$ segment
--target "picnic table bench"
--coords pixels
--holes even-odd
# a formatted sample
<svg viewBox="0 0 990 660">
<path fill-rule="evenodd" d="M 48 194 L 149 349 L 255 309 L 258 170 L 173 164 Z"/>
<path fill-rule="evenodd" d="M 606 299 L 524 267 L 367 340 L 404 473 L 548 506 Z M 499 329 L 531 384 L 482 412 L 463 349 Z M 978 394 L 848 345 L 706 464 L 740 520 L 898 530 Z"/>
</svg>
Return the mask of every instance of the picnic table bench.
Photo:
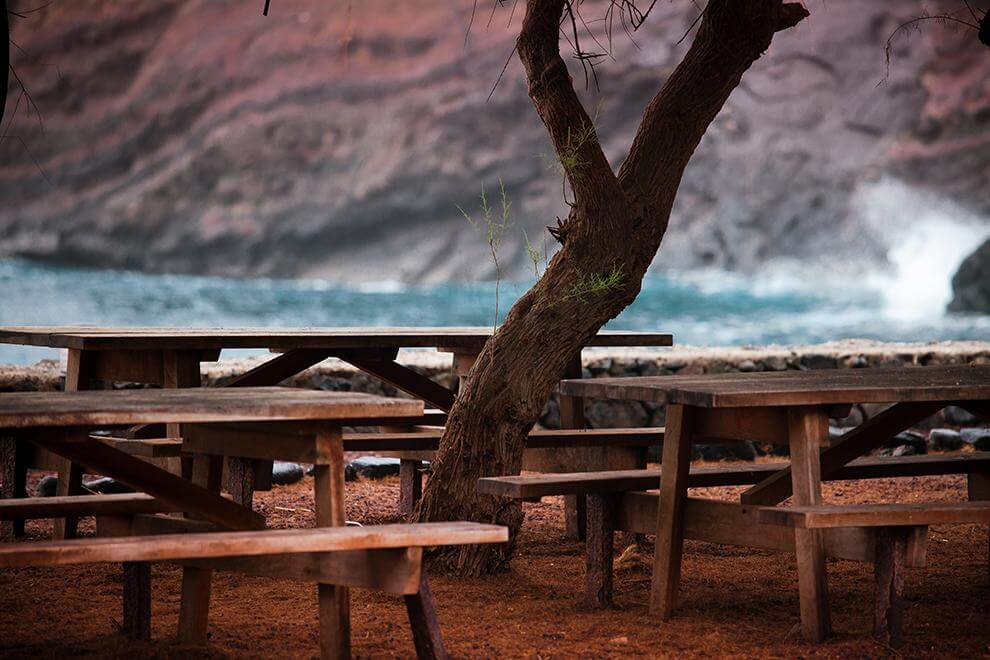
<svg viewBox="0 0 990 660">
<path fill-rule="evenodd" d="M 867 524 L 845 528 L 868 532 L 831 541 L 822 529 L 804 526 L 780 527 L 790 538 L 767 531 L 766 513 L 757 513 L 754 508 L 778 505 L 790 497 L 798 509 L 822 507 L 821 482 L 858 468 L 853 461 L 880 447 L 885 441 L 949 405 L 957 405 L 983 418 L 990 418 L 990 366 L 951 366 L 885 369 L 867 369 L 572 380 L 562 381 L 560 391 L 571 396 L 635 400 L 667 405 L 667 421 L 662 454 L 662 472 L 655 512 L 656 545 L 650 610 L 667 620 L 675 609 L 680 577 L 683 540 L 687 535 L 718 535 L 730 542 L 765 547 L 769 542 L 792 547 L 797 561 L 802 632 L 809 641 L 819 641 L 830 633 L 825 557 L 829 549 L 839 556 L 872 557 L 875 537 Z M 738 503 L 687 497 L 693 479 L 690 464 L 692 443 L 738 439 L 790 445 L 791 463 L 766 475 L 743 493 Z M 830 444 L 828 430 L 829 416 L 844 416 L 855 403 L 891 404 L 887 408 Z M 645 504 L 652 494 L 631 492 L 623 496 L 624 508 L 617 514 L 606 506 L 588 516 L 624 516 L 637 509 L 642 520 L 652 517 Z M 971 496 L 988 499 L 990 474 L 981 469 L 970 472 Z M 612 553 L 598 538 L 596 554 Z M 596 527 L 608 530 L 614 522 L 606 521 Z"/>
<path fill-rule="evenodd" d="M 358 530 L 264 532 L 264 516 L 219 494 L 223 455 L 192 449 L 191 480 L 137 458 L 91 435 L 92 428 L 114 428 L 146 423 L 180 424 L 191 430 L 211 428 L 229 439 L 242 428 L 269 430 L 230 448 L 233 456 L 303 457 L 313 463 L 317 526 L 341 528 L 344 524 L 342 428 L 360 420 L 411 417 L 422 413 L 423 402 L 353 393 L 327 392 L 271 387 L 231 389 L 157 389 L 52 393 L 30 392 L 0 394 L 0 436 L 25 441 L 131 486 L 140 493 L 122 496 L 67 496 L 0 501 L 0 519 L 95 514 L 100 535 L 125 536 L 176 531 L 211 532 L 174 537 L 83 540 L 3 545 L 0 565 L 43 565 L 89 561 L 123 561 L 125 566 L 124 627 L 132 636 L 150 636 L 150 560 L 185 559 L 178 635 L 185 641 L 205 641 L 213 568 L 308 579 L 319 584 L 321 645 L 325 655 L 345 658 L 349 653 L 349 616 L 347 586 L 404 585 L 402 593 L 414 598 L 410 615 L 418 649 L 432 649 L 430 656 L 444 655 L 421 564 L 420 546 L 505 541 L 505 529 L 492 526 L 399 526 Z M 374 557 L 325 559 L 324 552 L 375 551 Z M 185 512 L 185 520 L 159 514 Z M 405 547 L 405 555 L 379 552 Z M 213 530 L 239 532 L 229 536 Z M 243 559 L 261 554 L 265 559 Z"/>
<path fill-rule="evenodd" d="M 454 375 L 465 376 L 493 331 L 484 327 L 288 328 L 197 328 L 46 326 L 0 326 L 0 342 L 68 350 L 65 390 L 94 389 L 109 381 L 131 381 L 171 388 L 200 387 L 200 362 L 217 360 L 222 349 L 268 349 L 278 355 L 225 384 L 229 387 L 274 385 L 326 359 L 334 356 L 430 405 L 440 413 L 414 419 L 395 419 L 386 430 L 402 432 L 423 424 L 443 424 L 443 415 L 452 405 L 456 393 L 395 360 L 400 348 L 431 348 L 451 354 Z M 568 445 L 566 434 L 552 449 L 536 448 L 526 451 L 525 467 L 542 472 L 645 467 L 644 452 L 634 444 L 636 437 L 603 433 L 600 443 L 589 443 L 583 433 L 583 444 Z M 118 447 L 148 458 L 179 460 L 175 455 L 178 427 L 153 424 L 127 429 Z M 271 461 L 249 459 L 229 461 L 227 489 L 241 503 L 249 503 L 254 490 L 268 488 L 271 472 Z M 587 346 L 636 347 L 673 345 L 669 333 L 601 331 Z M 409 513 L 421 490 L 421 456 L 396 454 L 401 460 L 400 510 Z M 585 424 L 582 399 L 563 395 L 560 401 L 561 427 L 584 430 Z M 76 464 L 58 460 L 60 495 L 77 494 L 81 475 Z M 568 526 L 573 535 L 580 535 L 584 511 L 578 511 L 575 499 L 568 507 Z M 67 519 L 58 523 L 58 537 L 67 538 L 74 534 L 74 520 Z M 570 378 L 582 377 L 580 354 L 573 359 L 565 375 Z M 40 467 L 52 466 L 43 454 L 35 459 Z"/>
</svg>

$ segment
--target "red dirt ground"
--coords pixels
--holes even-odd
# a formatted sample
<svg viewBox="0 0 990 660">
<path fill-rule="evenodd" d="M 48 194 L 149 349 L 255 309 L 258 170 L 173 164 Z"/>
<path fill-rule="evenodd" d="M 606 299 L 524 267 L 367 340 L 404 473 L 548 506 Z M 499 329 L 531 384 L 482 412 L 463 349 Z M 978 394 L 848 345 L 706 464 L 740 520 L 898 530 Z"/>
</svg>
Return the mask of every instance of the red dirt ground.
<svg viewBox="0 0 990 660">
<path fill-rule="evenodd" d="M 448 650 L 456 657 L 630 657 L 663 656 L 859 657 L 894 654 L 871 640 L 872 573 L 869 565 L 842 561 L 828 563 L 835 637 L 816 647 L 799 640 L 797 582 L 792 556 L 689 541 L 686 549 L 681 606 L 675 619 L 660 625 L 648 615 L 649 570 L 632 561 L 617 569 L 615 608 L 592 611 L 582 603 L 583 559 L 581 544 L 563 537 L 561 504 L 557 498 L 526 505 L 526 524 L 510 571 L 487 579 L 431 579 Z M 309 584 L 225 574 L 215 578 L 208 648 L 183 647 L 174 643 L 179 597 L 179 568 L 162 565 L 154 566 L 153 643 L 132 643 L 117 635 L 121 586 L 118 566 L 94 566 L 0 571 L 0 653 L 4 657 L 50 656 L 205 657 L 309 657 L 317 655 L 316 588 Z M 906 642 L 900 653 L 907 656 L 944 657 L 990 656 L 987 529 L 971 525 L 930 528 L 927 568 L 910 570 L 907 580 Z M 355 657 L 410 657 L 414 652 L 400 598 L 356 589 L 352 597 L 352 644 Z M 966 498 L 965 477 L 923 478 L 830 484 L 825 498 L 835 502 L 961 500 Z M 348 484 L 348 518 L 369 524 L 397 521 L 398 479 Z M 314 525 L 311 477 L 297 484 L 257 495 L 257 505 L 276 527 Z M 39 539 L 50 534 L 50 522 L 31 522 L 28 536 Z M 707 496 L 728 497 L 739 489 L 698 491 Z"/>
</svg>

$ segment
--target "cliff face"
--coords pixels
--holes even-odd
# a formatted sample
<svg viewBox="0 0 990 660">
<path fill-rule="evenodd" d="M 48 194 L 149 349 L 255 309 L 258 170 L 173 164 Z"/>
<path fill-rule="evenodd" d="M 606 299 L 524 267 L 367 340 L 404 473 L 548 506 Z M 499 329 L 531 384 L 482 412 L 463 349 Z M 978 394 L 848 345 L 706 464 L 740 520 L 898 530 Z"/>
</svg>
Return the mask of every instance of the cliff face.
<svg viewBox="0 0 990 660">
<path fill-rule="evenodd" d="M 473 0 L 440 2 L 275 0 L 269 18 L 260 16 L 261 0 L 158 0 L 152 3 L 76 0 L 56 4 L 14 24 L 13 38 L 28 54 L 15 53 L 14 64 L 42 113 L 44 133 L 26 101 L 9 103 L 18 107 L 10 133 L 24 139 L 0 141 L 0 253 L 107 267 L 238 275 L 322 276 L 346 280 L 436 280 L 490 275 L 483 239 L 467 226 L 456 207 L 474 208 L 483 183 L 492 194 L 501 176 L 513 201 L 514 221 L 502 253 L 514 273 L 526 275 L 523 228 L 533 237 L 565 211 L 559 177 L 544 161 L 551 148 L 529 103 L 520 65 L 513 57 L 491 100 L 488 94 L 513 46 L 522 9 L 497 11 L 488 28 L 490 4 L 482 2 L 465 46 Z M 862 186 L 889 176 L 935 191 L 985 216 L 990 213 L 990 55 L 973 34 L 933 25 L 896 41 L 886 84 L 883 43 L 900 22 L 919 13 L 926 3 L 877 0 L 811 2 L 812 17 L 797 30 L 778 35 L 770 52 L 753 67 L 703 141 L 687 172 L 658 265 L 715 265 L 749 270 L 774 257 L 883 259 L 886 238 L 862 223 L 855 201 Z M 617 29 L 615 57 L 597 67 L 601 87 L 586 94 L 589 106 L 599 105 L 599 134 L 614 165 L 620 163 L 643 108 L 688 47 L 675 44 L 698 14 L 694 2 L 660 3 L 632 42 Z M 602 3 L 587 1 L 582 10 L 588 19 L 600 17 Z M 571 71 L 582 85 L 580 66 Z"/>
</svg>

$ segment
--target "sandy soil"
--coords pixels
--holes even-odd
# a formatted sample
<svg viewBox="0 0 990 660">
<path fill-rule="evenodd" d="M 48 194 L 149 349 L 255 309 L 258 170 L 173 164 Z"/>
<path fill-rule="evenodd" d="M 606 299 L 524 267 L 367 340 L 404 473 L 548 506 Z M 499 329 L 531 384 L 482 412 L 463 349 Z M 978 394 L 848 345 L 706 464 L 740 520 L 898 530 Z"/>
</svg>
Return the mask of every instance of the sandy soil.
<svg viewBox="0 0 990 660">
<path fill-rule="evenodd" d="M 507 573 L 484 579 L 455 579 L 438 576 L 431 579 L 448 648 L 457 657 L 481 657 L 802 656 L 855 657 L 891 654 L 870 639 L 872 578 L 869 565 L 840 561 L 829 563 L 831 598 L 836 636 L 823 645 L 811 646 L 799 640 L 797 584 L 793 558 L 784 555 L 692 542 L 686 548 L 682 604 L 674 620 L 660 625 L 647 614 L 649 573 L 643 562 L 630 561 L 618 568 L 614 609 L 591 610 L 582 603 L 583 559 L 581 544 L 563 537 L 560 500 L 526 505 L 526 522 L 518 553 Z M 211 657 L 304 657 L 317 655 L 316 593 L 313 585 L 220 573 L 215 580 L 209 647 L 180 647 L 172 641 L 178 614 L 179 568 L 154 566 L 153 643 L 130 643 L 116 634 L 119 619 L 120 571 L 115 565 L 0 571 L 0 654 L 4 657 L 50 656 Z M 910 599 L 903 656 L 990 656 L 987 529 L 975 526 L 931 527 L 927 568 L 910 570 L 906 589 Z M 400 598 L 356 589 L 353 596 L 353 649 L 356 657 L 412 657 L 413 648 Z M 849 482 L 828 486 L 827 497 L 831 502 L 965 500 L 964 477 Z M 397 521 L 398 479 L 348 484 L 348 517 L 369 524 Z M 258 495 L 258 506 L 277 527 L 313 525 L 312 479 L 297 484 Z M 50 522 L 32 522 L 27 533 L 38 540 L 50 534 Z M 703 490 L 707 496 L 730 497 L 737 489 Z"/>
</svg>

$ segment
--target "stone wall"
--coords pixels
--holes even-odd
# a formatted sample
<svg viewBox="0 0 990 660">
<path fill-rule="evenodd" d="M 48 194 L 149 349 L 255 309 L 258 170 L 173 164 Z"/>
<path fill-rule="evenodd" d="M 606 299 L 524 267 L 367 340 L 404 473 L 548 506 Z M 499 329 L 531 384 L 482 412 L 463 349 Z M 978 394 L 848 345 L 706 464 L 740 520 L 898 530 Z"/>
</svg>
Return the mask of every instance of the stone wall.
<svg viewBox="0 0 990 660">
<path fill-rule="evenodd" d="M 859 340 L 842 341 L 803 346 L 727 347 L 680 347 L 665 349 L 588 349 L 583 357 L 585 378 L 798 370 L 888 367 L 912 367 L 955 364 L 990 364 L 990 342 L 969 341 L 898 344 Z M 904 434 L 883 451 L 904 454 L 965 447 L 990 450 L 990 430 L 966 412 L 951 407 L 915 428 L 914 435 Z M 289 386 L 338 391 L 358 391 L 390 396 L 403 396 L 398 391 L 338 360 L 329 359 L 284 382 Z M 665 407 L 647 403 L 616 401 L 587 401 L 586 414 L 589 425 L 596 428 L 635 426 L 662 426 L 665 420 Z M 0 366 L 0 391 L 31 390 L 58 390 L 61 386 L 58 362 L 46 360 L 31 366 Z M 454 385 L 449 355 L 425 350 L 402 350 L 398 360 L 446 386 Z M 268 358 L 262 357 L 204 364 L 203 384 L 219 385 Z M 736 446 L 729 448 L 703 447 L 698 451 L 708 458 L 719 458 L 731 449 L 734 456 L 745 457 L 774 448 L 770 447 Z M 877 406 L 856 406 L 848 418 L 834 421 L 833 433 L 857 424 L 876 412 Z M 560 425 L 555 394 L 541 415 L 540 424 L 551 429 Z"/>
</svg>

